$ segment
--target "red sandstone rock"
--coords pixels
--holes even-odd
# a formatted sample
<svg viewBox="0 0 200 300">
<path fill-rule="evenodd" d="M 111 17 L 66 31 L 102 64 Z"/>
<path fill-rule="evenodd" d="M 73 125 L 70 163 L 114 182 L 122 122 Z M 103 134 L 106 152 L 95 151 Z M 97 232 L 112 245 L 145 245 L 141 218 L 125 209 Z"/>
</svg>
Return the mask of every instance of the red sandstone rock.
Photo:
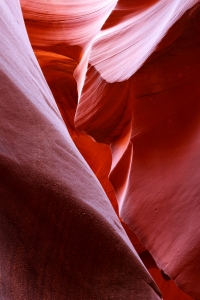
<svg viewBox="0 0 200 300">
<path fill-rule="evenodd" d="M 132 133 L 133 155 L 130 177 L 127 188 L 126 198 L 120 203 L 121 207 L 120 216 L 135 232 L 144 246 L 149 250 L 160 268 L 176 282 L 179 287 L 196 299 L 200 298 L 199 279 L 199 205 L 199 172 L 198 168 L 199 158 L 199 98 L 200 94 L 199 83 L 200 52 L 199 27 L 200 14 L 198 10 L 190 19 L 187 27 L 180 37 L 168 47 L 151 57 L 146 63 L 133 77 L 133 84 L 135 88 L 135 96 Z"/>
<path fill-rule="evenodd" d="M 3 145 L 1 165 L 2 176 L 2 214 L 1 223 L 3 274 L 2 296 L 11 299 L 98 299 L 113 297 L 117 299 L 160 299 L 149 286 L 143 283 L 143 278 L 159 292 L 140 262 L 96 178 L 98 179 L 117 213 L 119 206 L 120 219 L 132 243 L 161 290 L 165 300 L 194 299 L 180 291 L 172 280 L 184 291 L 196 299 L 200 298 L 199 281 L 198 195 L 199 109 L 199 13 L 197 0 L 155 1 L 109 1 L 73 1 L 21 0 L 25 22 L 31 44 L 44 75 L 44 79 L 28 42 L 17 2 L 12 0 L 13 4 L 1 4 L 2 15 L 1 24 L 2 44 L 1 79 L 4 84 L 1 124 Z M 45 78 L 54 97 L 50 93 Z M 5 235 L 10 231 L 10 239 Z M 73 141 L 81 153 L 75 148 Z"/>
<path fill-rule="evenodd" d="M 198 281 L 199 252 L 198 223 L 199 210 L 198 199 L 198 154 L 199 94 L 199 13 L 192 8 L 173 26 L 167 35 L 157 47 L 156 51 L 140 70 L 134 75 L 125 83 L 107 83 L 103 77 L 112 82 L 112 74 L 119 74 L 116 69 L 120 65 L 112 62 L 113 72 L 109 66 L 106 49 L 113 37 L 111 33 L 106 42 L 99 41 L 98 48 L 93 47 L 96 54 L 101 50 L 102 66 L 104 62 L 105 74 L 92 59 L 92 54 L 90 60 L 99 71 L 99 75 L 95 75 L 95 69 L 90 68 L 87 74 L 85 84 L 75 120 L 78 127 L 88 132 L 100 141 L 115 144 L 126 136 L 124 127 L 121 122 L 124 116 L 124 106 L 129 108 L 126 116 L 126 124 L 130 124 L 132 117 L 132 136 L 130 144 L 126 143 L 111 173 L 110 178 L 114 186 L 118 200 L 121 217 L 139 237 L 143 245 L 151 252 L 159 267 L 173 279 L 179 287 L 196 299 L 200 297 Z M 123 56 L 125 52 L 121 51 L 120 72 L 127 70 L 121 65 L 131 55 Z M 90 105 L 89 95 L 92 90 L 97 92 L 93 98 L 95 102 Z M 111 121 L 103 123 L 103 111 L 105 111 L 105 117 Z M 174 291 L 174 299 L 179 292 Z M 120 94 L 120 84 L 123 89 Z M 115 93 L 118 93 L 117 103 Z M 110 53 L 114 47 L 110 46 Z M 172 297 L 170 292 L 168 297 Z"/>
<path fill-rule="evenodd" d="M 0 292 L 0 299 L 18 300 L 23 299 L 118 299 L 160 299 L 160 294 L 156 285 L 144 267 L 128 238 L 100 184 L 75 146 L 72 140 L 31 48 L 24 25 L 18 0 L 0 3 L 0 54 L 0 65 L 1 99 L 0 122 L 1 137 L 0 158 L 1 191 L 0 228 L 0 267 L 1 271 Z M 37 53 L 41 65 L 45 65 L 46 59 L 51 69 L 54 65 L 54 60 L 58 60 L 58 68 L 55 68 L 55 77 L 62 75 L 64 65 L 69 67 L 67 74 L 71 83 L 70 68 L 74 68 L 74 62 L 54 54 L 41 52 Z M 70 95 L 73 90 L 69 89 L 67 93 L 69 100 L 69 107 L 73 106 Z M 63 82 L 55 81 L 62 88 Z"/>
</svg>

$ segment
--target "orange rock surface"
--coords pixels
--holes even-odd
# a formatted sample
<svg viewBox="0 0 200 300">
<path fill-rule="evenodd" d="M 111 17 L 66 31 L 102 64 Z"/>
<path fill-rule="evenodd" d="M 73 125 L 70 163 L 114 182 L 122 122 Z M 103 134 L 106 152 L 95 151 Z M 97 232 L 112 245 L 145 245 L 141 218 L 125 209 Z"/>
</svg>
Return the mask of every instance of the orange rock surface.
<svg viewBox="0 0 200 300">
<path fill-rule="evenodd" d="M 199 86 L 200 48 L 200 12 L 198 0 L 137 0 L 132 2 L 125 0 L 88 0 L 78 1 L 68 0 L 11 0 L 0 3 L 0 62 L 1 96 L 0 125 L 1 135 L 0 162 L 1 186 L 0 235 L 0 299 L 27 299 L 41 300 L 56 299 L 85 300 L 94 299 L 183 300 L 200 299 L 199 274 L 200 261 L 199 202 L 199 139 L 200 109 L 199 104 L 200 90 Z"/>
</svg>

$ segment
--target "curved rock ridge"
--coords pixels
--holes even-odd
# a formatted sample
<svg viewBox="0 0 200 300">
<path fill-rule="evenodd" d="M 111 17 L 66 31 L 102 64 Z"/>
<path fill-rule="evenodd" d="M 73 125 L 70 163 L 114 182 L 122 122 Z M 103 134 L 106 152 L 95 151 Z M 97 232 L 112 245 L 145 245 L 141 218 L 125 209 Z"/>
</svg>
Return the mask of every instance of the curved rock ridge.
<svg viewBox="0 0 200 300">
<path fill-rule="evenodd" d="M 145 268 L 129 240 L 101 186 L 86 162 L 75 146 L 70 136 L 51 92 L 46 82 L 32 50 L 25 29 L 18 0 L 12 0 L 0 3 L 0 54 L 0 74 L 1 90 L 0 129 L 1 133 L 0 160 L 1 190 L 0 231 L 0 268 L 1 272 L 0 291 L 0 298 L 13 300 L 26 299 L 104 299 L 160 299 L 160 292 Z M 36 52 L 40 61 L 45 67 L 46 61 L 53 69 L 55 58 L 62 65 L 56 71 L 62 74 L 62 66 L 66 66 L 68 75 L 75 65 L 74 61 L 50 53 Z M 70 107 L 72 101 L 70 94 L 74 86 L 68 93 Z"/>
<path fill-rule="evenodd" d="M 40 0 L 36 1 L 28 0 L 20 0 L 27 29 L 33 48 L 49 50 L 53 52 L 68 56 L 75 59 L 80 65 L 76 71 L 76 77 L 78 84 L 79 93 L 80 93 L 84 82 L 90 51 L 95 37 L 99 32 L 105 21 L 111 13 L 117 2 L 117 0 L 104 0 L 100 1 L 96 0 L 84 0 L 80 2 L 79 1 L 51 0 L 51 3 L 47 0 Z"/>
<path fill-rule="evenodd" d="M 126 13 L 121 20 L 121 22 L 107 29 L 101 30 L 95 39 L 95 41 L 89 60 L 90 64 L 95 67 L 103 79 L 110 83 L 118 81 L 123 81 L 128 79 L 138 70 L 153 51 L 172 25 L 190 8 L 194 6 L 199 0 L 179 0 L 173 1 L 163 0 L 161 1 L 157 1 L 149 7 L 137 7 L 138 3 L 136 1 L 136 8 L 130 4 L 130 9 L 127 9 L 127 5 L 125 5 Z M 119 6 L 115 7 L 119 10 L 123 10 L 123 3 L 119 2 Z M 129 1 L 123 1 L 127 4 Z"/>
<path fill-rule="evenodd" d="M 28 25 L 28 31 L 31 38 L 32 45 L 44 47 L 58 44 L 62 41 L 68 45 L 80 45 L 84 47 L 90 43 L 91 41 L 100 30 L 102 26 L 114 8 L 117 2 L 116 0 L 105 0 L 101 1 L 93 0 L 74 1 L 70 0 L 69 1 L 61 0 L 40 0 L 35 1 L 25 0 L 19 0 L 23 9 L 23 15 Z"/>
<path fill-rule="evenodd" d="M 75 144 L 89 165 L 96 177 L 100 181 L 132 243 L 135 247 L 140 257 L 158 284 L 165 300 L 186 299 L 200 299 L 199 280 L 199 232 L 198 228 L 199 202 L 198 176 L 199 104 L 199 20 L 199 1 L 195 0 L 156 1 L 138 0 L 131 4 L 128 0 L 110 1 L 69 1 L 21 0 L 25 22 L 31 44 L 70 135 Z M 81 167 L 76 174 L 77 179 L 82 171 Z M 184 291 L 187 295 L 178 289 L 176 284 Z"/>
<path fill-rule="evenodd" d="M 97 141 L 110 144 L 113 154 L 110 178 L 116 191 L 121 217 L 137 235 L 144 246 L 150 251 L 159 267 L 174 280 L 178 286 L 195 299 L 199 299 L 198 279 L 199 253 L 198 220 L 199 211 L 198 198 L 198 129 L 199 119 L 198 114 L 199 82 L 199 17 L 198 0 L 197 5 L 186 11 L 182 16 L 170 29 L 165 37 L 156 47 L 155 51 L 140 70 L 126 81 L 120 83 L 116 82 L 110 83 L 105 80 L 95 66 L 89 66 L 85 83 L 75 118 L 76 126 L 92 135 Z M 170 282 L 172 292 L 168 294 L 168 299 L 176 298 L 178 293 L 183 296 Z M 103 47 L 108 47 L 109 40 L 104 43 L 98 45 L 104 59 L 107 53 Z M 119 69 L 123 71 L 123 58 L 112 66 L 117 67 L 122 63 Z M 105 70 L 110 72 L 109 64 L 105 63 Z M 112 27 L 110 23 L 108 29 L 111 33 Z M 166 287 L 162 287 L 166 296 Z M 111 46 L 108 51 L 113 51 Z M 126 59 L 131 59 L 127 54 Z M 95 53 L 95 45 L 92 49 Z"/>
<path fill-rule="evenodd" d="M 132 133 L 133 155 L 126 196 L 120 203 L 120 216 L 135 232 L 144 246 L 148 249 L 161 269 L 174 280 L 176 284 L 195 299 L 200 298 L 200 289 L 196 283 L 199 279 L 199 220 L 199 172 L 198 168 L 199 154 L 199 98 L 200 94 L 199 83 L 199 56 L 200 46 L 199 31 L 200 9 L 191 17 L 187 27 L 179 38 L 167 48 L 151 57 L 146 64 L 133 76 L 133 83 L 135 94 Z"/>
<path fill-rule="evenodd" d="M 54 53 L 41 50 L 35 50 L 35 54 L 37 58 L 46 80 L 51 90 L 70 134 L 74 142 L 100 182 L 111 202 L 116 212 L 118 211 L 117 203 L 115 193 L 112 185 L 108 179 L 108 174 L 110 170 L 112 159 L 110 148 L 108 145 L 98 143 L 92 138 L 79 130 L 75 130 L 74 119 L 75 111 L 76 111 L 78 95 L 76 82 L 73 76 L 74 71 L 77 66 L 76 62 L 68 57 Z"/>
</svg>

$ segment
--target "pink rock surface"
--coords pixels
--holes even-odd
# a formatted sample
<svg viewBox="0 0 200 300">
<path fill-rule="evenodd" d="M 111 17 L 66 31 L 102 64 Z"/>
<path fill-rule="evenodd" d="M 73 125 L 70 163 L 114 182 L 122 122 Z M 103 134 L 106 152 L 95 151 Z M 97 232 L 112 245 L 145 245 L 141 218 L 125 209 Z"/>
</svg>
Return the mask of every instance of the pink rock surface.
<svg viewBox="0 0 200 300">
<path fill-rule="evenodd" d="M 118 76 L 122 72 L 126 72 L 126 60 L 130 60 L 130 54 L 125 56 L 124 51 L 117 51 L 124 47 L 124 43 L 120 43 L 120 38 L 115 38 L 118 42 L 117 47 L 111 46 L 114 37 L 109 26 L 110 35 L 106 41 L 101 40 L 95 44 L 91 54 L 90 62 L 95 66 L 88 70 L 85 84 L 75 120 L 78 127 L 88 132 L 100 141 L 110 143 L 113 150 L 113 161 L 110 179 L 114 186 L 118 200 L 121 217 L 137 235 L 142 243 L 151 253 L 161 269 L 176 281 L 179 287 L 196 299 L 200 297 L 200 292 L 198 286 L 199 247 L 198 220 L 199 213 L 198 196 L 198 163 L 199 85 L 199 10 L 195 12 L 191 7 L 171 29 L 142 68 L 127 81 L 120 83 L 108 83 L 105 79 L 112 82 L 112 66 L 114 75 Z M 95 55 L 99 58 L 104 69 L 98 68 L 98 62 L 92 61 Z M 93 97 L 95 103 L 89 104 L 92 90 L 96 92 Z M 130 134 L 129 127 L 132 118 L 131 144 L 128 143 Z M 125 39 L 119 24 L 117 24 L 121 39 Z M 105 110 L 105 118 L 110 121 L 103 123 L 103 114 Z M 119 63 L 111 61 L 119 56 Z M 126 39 L 130 51 L 132 44 Z M 190 6 L 191 2 L 183 3 Z M 134 59 L 128 66 L 135 63 Z M 107 36 L 105 31 L 101 36 Z M 123 129 L 127 123 L 127 130 Z M 115 55 L 111 55 L 115 49 Z M 142 59 L 138 53 L 138 59 Z M 120 72 L 116 71 L 119 66 Z M 142 47 L 138 48 L 142 51 Z"/>
<path fill-rule="evenodd" d="M 150 251 L 160 268 L 174 280 L 178 286 L 195 299 L 199 299 L 200 295 L 198 282 L 199 250 L 198 218 L 199 214 L 198 195 L 198 158 L 199 90 L 199 13 L 198 6 L 191 7 L 191 2 L 184 2 L 184 6 L 188 4 L 191 8 L 172 26 L 164 39 L 156 46 L 155 51 L 140 70 L 128 80 L 121 83 L 112 83 L 112 75 L 117 76 L 122 72 L 126 72 L 126 61 L 130 60 L 130 55 L 125 55 L 122 49 L 125 43 L 120 43 L 120 38 L 125 39 L 120 29 L 120 24 L 115 25 L 119 30 L 120 37 L 115 37 L 118 43 L 116 47 L 112 46 L 115 36 L 111 34 L 111 23 L 107 29 L 110 33 L 107 40 L 97 42 L 92 49 L 90 61 L 93 66 L 87 72 L 85 84 L 75 119 L 78 128 L 86 131 L 100 141 L 111 144 L 113 160 L 110 179 L 114 186 L 118 200 L 121 217 L 137 235 L 144 246 Z M 179 292 L 174 290 L 176 285 L 172 286 L 172 292 L 167 296 L 176 298 Z M 101 60 L 100 64 L 105 68 L 98 68 L 98 62 L 92 59 L 96 56 Z M 102 35 L 102 40 L 106 35 L 106 30 Z M 130 126 L 131 122 L 132 130 L 130 139 Z M 134 60 L 127 65 L 135 64 Z M 116 77 L 114 81 L 122 80 Z M 89 99 L 92 94 L 93 102 Z M 166 297 L 166 288 L 163 288 Z M 138 60 L 142 57 L 138 54 Z M 128 46 L 132 45 L 129 40 Z"/>
<path fill-rule="evenodd" d="M 160 299 L 160 294 L 156 285 L 146 270 L 129 240 L 106 195 L 93 173 L 73 143 L 50 90 L 46 82 L 32 50 L 25 29 L 18 0 L 0 3 L 0 37 L 1 41 L 0 60 L 1 104 L 0 117 L 1 142 L 0 153 L 1 186 L 0 235 L 0 268 L 1 272 L 0 291 L 0 299 L 104 299 L 136 299 Z M 65 63 L 73 67 L 73 62 L 62 58 Z M 56 56 L 47 55 L 46 57 L 50 62 Z"/>
<path fill-rule="evenodd" d="M 21 0 L 25 29 L 18 0 L 1 3 L 0 33 L 1 41 L 0 47 L 1 93 L 1 127 L 1 210 L 0 227 L 2 279 L 0 290 L 3 299 L 160 299 L 160 292 L 144 266 L 148 269 L 161 290 L 165 300 L 188 299 L 200 299 L 199 278 L 199 173 L 198 169 L 199 155 L 199 118 L 200 16 L 199 1 L 195 0 L 139 0 L 132 2 L 125 0 L 82 1 L 46 0 Z"/>
<path fill-rule="evenodd" d="M 200 210 L 199 203 L 199 114 L 199 99 L 200 93 L 199 82 L 200 50 L 199 29 L 200 11 L 198 10 L 190 19 L 186 28 L 178 39 L 170 46 L 151 57 L 146 63 L 133 77 L 135 96 L 132 132 L 133 155 L 129 181 L 125 198 L 120 203 L 120 214 L 123 220 L 135 231 L 143 245 L 148 249 L 161 269 L 174 280 L 179 287 L 196 299 L 200 298 L 200 289 L 197 283 L 199 274 L 199 214 Z"/>
</svg>

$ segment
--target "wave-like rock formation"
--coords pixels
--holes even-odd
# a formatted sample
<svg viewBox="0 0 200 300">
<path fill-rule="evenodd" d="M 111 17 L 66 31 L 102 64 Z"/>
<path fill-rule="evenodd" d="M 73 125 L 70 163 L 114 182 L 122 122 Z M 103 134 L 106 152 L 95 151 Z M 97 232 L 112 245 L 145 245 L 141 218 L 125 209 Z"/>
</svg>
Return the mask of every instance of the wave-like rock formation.
<svg viewBox="0 0 200 300">
<path fill-rule="evenodd" d="M 55 300 L 132 299 L 145 300 L 149 299 L 180 300 L 200 299 L 199 273 L 200 261 L 199 217 L 200 213 L 199 196 L 199 157 L 200 91 L 199 87 L 200 49 L 200 12 L 198 0 L 134 0 L 76 0 L 11 0 L 0 3 L 0 106 L 1 139 L 0 150 L 1 198 L 0 221 L 0 299 Z"/>
</svg>

